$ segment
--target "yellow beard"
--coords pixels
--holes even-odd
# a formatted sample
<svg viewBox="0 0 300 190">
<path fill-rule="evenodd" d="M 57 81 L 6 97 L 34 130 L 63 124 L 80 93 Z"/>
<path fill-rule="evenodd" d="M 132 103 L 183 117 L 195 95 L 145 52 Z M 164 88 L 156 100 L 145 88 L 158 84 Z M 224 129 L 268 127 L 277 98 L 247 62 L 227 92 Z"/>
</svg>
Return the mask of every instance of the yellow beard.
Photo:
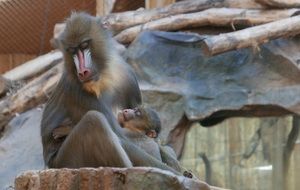
<svg viewBox="0 0 300 190">
<path fill-rule="evenodd" d="M 103 91 L 108 89 L 112 84 L 109 83 L 112 83 L 112 76 L 107 73 L 105 73 L 101 75 L 97 81 L 90 81 L 83 84 L 83 88 L 88 92 L 93 94 L 98 97 L 100 97 L 100 96 Z"/>
<path fill-rule="evenodd" d="M 93 94 L 99 98 L 102 95 L 100 94 L 106 90 L 109 90 L 114 91 L 114 89 L 118 88 L 118 86 L 123 85 L 125 77 L 123 72 L 126 68 L 121 64 L 116 64 L 117 62 L 121 62 L 116 58 L 114 58 L 118 60 L 114 60 L 108 63 L 108 68 L 101 72 L 99 79 L 96 81 L 90 81 L 83 84 L 83 88 L 88 92 L 92 94 Z"/>
</svg>

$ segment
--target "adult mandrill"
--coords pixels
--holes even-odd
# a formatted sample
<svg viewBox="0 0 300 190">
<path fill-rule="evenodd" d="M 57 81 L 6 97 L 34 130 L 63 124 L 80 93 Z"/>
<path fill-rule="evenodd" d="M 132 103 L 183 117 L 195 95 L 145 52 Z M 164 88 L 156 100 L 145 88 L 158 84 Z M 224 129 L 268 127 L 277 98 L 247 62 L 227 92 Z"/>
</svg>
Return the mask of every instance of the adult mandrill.
<svg viewBox="0 0 300 190">
<path fill-rule="evenodd" d="M 126 138 L 115 117 L 112 112 L 112 108 L 132 108 L 141 103 L 141 97 L 139 88 L 134 74 L 131 70 L 113 48 L 111 44 L 111 37 L 101 25 L 101 20 L 83 13 L 74 13 L 66 21 L 66 28 L 59 38 L 54 41 L 64 54 L 65 68 L 62 77 L 47 104 L 44 111 L 41 126 L 41 134 L 42 138 L 44 159 L 47 166 L 57 168 L 67 167 L 71 168 L 86 167 L 112 166 L 116 167 L 149 166 L 157 167 L 175 172 L 175 171 L 150 155 Z M 62 138 L 54 138 L 53 130 L 63 124 L 65 120 L 70 120 L 74 125 L 69 135 Z"/>
</svg>

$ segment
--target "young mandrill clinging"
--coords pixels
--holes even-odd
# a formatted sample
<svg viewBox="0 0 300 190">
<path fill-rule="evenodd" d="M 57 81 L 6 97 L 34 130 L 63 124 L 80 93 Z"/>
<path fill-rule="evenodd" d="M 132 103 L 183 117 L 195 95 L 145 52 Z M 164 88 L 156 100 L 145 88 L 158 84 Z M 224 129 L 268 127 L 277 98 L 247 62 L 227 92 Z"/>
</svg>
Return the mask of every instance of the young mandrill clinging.
<svg viewBox="0 0 300 190">
<path fill-rule="evenodd" d="M 161 145 L 157 138 L 161 130 L 161 122 L 159 117 L 156 111 L 152 109 L 143 107 L 142 106 L 131 109 L 125 109 L 118 113 L 118 121 L 121 127 L 128 130 L 127 135 L 130 139 L 143 149 L 149 154 L 153 156 L 157 159 L 160 160 L 179 172 L 183 172 L 183 176 L 191 178 L 194 176 L 191 173 L 183 169 L 176 158 L 176 154 L 172 148 L 166 145 Z"/>
<path fill-rule="evenodd" d="M 145 135 L 151 138 L 157 138 L 161 130 L 161 124 L 160 119 L 157 113 L 153 109 L 142 107 L 135 107 L 137 108 L 129 109 L 125 109 L 121 112 L 119 112 L 118 116 L 118 120 L 121 127 L 126 128 L 132 131 L 134 131 L 143 135 Z"/>
</svg>

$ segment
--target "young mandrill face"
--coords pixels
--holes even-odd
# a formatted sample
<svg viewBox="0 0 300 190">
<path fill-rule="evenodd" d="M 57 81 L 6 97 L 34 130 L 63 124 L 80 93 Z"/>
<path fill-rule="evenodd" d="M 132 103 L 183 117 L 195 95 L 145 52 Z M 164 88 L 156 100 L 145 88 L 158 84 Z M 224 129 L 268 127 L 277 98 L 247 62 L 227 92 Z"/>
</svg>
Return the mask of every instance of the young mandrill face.
<svg viewBox="0 0 300 190">
<path fill-rule="evenodd" d="M 124 128 L 127 128 L 134 131 L 141 131 L 144 126 L 143 125 L 145 122 L 145 117 L 138 108 L 133 108 L 135 109 L 125 109 L 118 113 L 118 116 L 117 116 L 119 124 Z"/>
<path fill-rule="evenodd" d="M 118 121 L 122 128 L 125 128 L 135 132 L 143 133 L 149 137 L 152 138 L 156 138 L 158 134 L 157 133 L 154 128 L 151 120 L 149 120 L 148 114 L 144 109 L 140 108 L 136 107 L 138 108 L 130 109 L 125 109 L 118 113 Z"/>
</svg>

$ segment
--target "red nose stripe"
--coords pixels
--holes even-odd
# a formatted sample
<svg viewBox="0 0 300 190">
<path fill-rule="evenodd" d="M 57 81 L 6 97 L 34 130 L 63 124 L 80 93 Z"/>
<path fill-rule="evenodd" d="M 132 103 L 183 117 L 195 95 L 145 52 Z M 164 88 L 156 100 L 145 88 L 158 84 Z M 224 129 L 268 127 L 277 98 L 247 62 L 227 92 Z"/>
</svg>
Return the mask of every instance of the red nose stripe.
<svg viewBox="0 0 300 190">
<path fill-rule="evenodd" d="M 80 71 L 83 71 L 85 69 L 84 56 L 83 52 L 80 50 L 78 50 L 78 55 L 79 63 L 79 67 Z"/>
</svg>

